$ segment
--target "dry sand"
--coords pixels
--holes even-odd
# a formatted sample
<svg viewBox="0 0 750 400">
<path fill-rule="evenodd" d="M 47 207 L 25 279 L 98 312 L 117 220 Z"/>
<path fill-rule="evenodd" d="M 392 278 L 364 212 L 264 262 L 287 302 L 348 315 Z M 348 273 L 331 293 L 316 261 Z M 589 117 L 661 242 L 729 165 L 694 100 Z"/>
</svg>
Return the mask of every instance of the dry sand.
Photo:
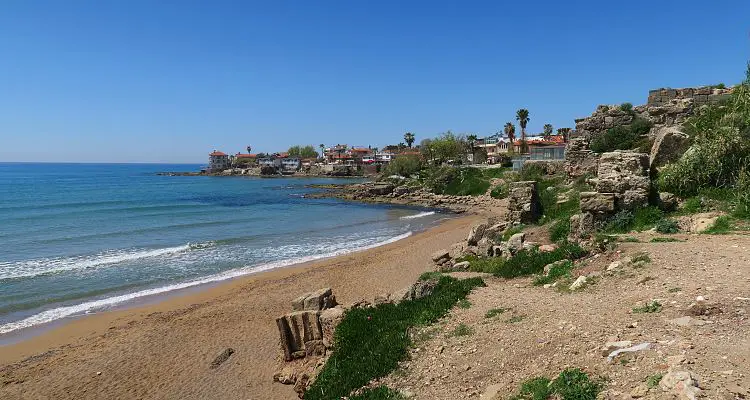
<svg viewBox="0 0 750 400">
<path fill-rule="evenodd" d="M 17 344 L 0 347 L 0 399 L 292 399 L 297 397 L 291 387 L 272 382 L 272 376 L 279 365 L 278 333 L 273 319 L 291 310 L 290 300 L 305 292 L 329 286 L 342 304 L 363 298 L 371 300 L 377 295 L 398 290 L 411 284 L 422 273 L 431 269 L 430 254 L 463 239 L 470 227 L 479 217 L 466 216 L 450 220 L 430 230 L 382 247 L 312 263 L 265 272 L 242 278 L 195 293 L 176 296 L 154 305 L 84 317 Z M 210 362 L 225 349 L 232 347 L 236 352 L 217 369 L 209 369 Z"/>
</svg>

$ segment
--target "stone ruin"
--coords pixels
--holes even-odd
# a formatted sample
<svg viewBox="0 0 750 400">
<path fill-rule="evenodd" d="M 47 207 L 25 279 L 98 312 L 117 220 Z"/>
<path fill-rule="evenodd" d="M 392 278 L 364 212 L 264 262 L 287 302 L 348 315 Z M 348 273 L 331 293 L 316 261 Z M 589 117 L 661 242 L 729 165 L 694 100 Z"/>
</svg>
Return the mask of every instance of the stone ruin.
<svg viewBox="0 0 750 400">
<path fill-rule="evenodd" d="M 599 158 L 599 154 L 593 152 L 589 147 L 589 139 L 583 136 L 571 139 L 566 147 L 564 169 L 566 174 L 573 179 L 589 175 L 594 176 L 597 174 Z"/>
<path fill-rule="evenodd" d="M 728 99 L 733 90 L 729 88 L 699 87 L 678 89 L 664 88 L 649 91 L 647 104 L 634 107 L 630 110 L 624 109 L 619 105 L 599 105 L 593 114 L 588 117 L 576 119 L 576 136 L 590 137 L 605 133 L 608 129 L 620 126 L 628 126 L 637 118 L 648 120 L 654 124 L 650 136 L 655 135 L 660 128 L 673 126 L 681 124 L 694 113 L 696 109 L 704 105 L 718 103 Z"/>
<path fill-rule="evenodd" d="M 321 315 L 324 310 L 331 309 L 337 305 L 335 297 L 330 288 L 327 288 L 303 295 L 292 301 L 293 312 L 276 319 L 276 323 L 279 330 L 285 361 L 312 356 L 324 356 L 327 348 L 324 344 L 323 325 L 328 321 L 325 317 L 321 322 Z"/>
<path fill-rule="evenodd" d="M 537 181 L 520 181 L 518 182 L 511 182 L 509 188 L 507 221 L 512 224 L 528 224 L 536 222 L 540 218 L 542 211 L 537 189 Z"/>
</svg>

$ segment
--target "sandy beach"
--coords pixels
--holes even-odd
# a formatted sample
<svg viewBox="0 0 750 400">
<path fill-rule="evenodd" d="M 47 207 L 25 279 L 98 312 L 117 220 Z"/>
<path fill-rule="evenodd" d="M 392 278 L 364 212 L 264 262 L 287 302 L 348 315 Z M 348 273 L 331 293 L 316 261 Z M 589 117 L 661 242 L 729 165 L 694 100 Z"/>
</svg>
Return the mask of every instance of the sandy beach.
<svg viewBox="0 0 750 400">
<path fill-rule="evenodd" d="M 200 291 L 172 297 L 156 304 L 82 317 L 22 342 L 0 347 L 0 399 L 291 399 L 297 397 L 291 387 L 272 382 L 272 375 L 280 364 L 277 329 L 273 319 L 291 310 L 290 301 L 302 293 L 328 286 L 332 288 L 340 303 L 347 304 L 362 298 L 371 300 L 377 295 L 398 290 L 412 283 L 422 273 L 431 269 L 430 254 L 464 238 L 469 228 L 479 217 L 465 216 L 443 222 L 438 226 L 400 241 L 380 247 L 334 258 L 255 274 Z M 216 369 L 209 369 L 210 362 L 225 349 L 231 347 L 236 351 L 229 360 Z"/>
</svg>

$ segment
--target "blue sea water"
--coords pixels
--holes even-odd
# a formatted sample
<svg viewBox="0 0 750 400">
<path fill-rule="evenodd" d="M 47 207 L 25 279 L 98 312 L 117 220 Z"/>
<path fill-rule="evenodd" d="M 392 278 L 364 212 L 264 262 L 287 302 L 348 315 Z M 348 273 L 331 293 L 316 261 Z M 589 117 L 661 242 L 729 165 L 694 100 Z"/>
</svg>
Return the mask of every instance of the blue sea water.
<svg viewBox="0 0 750 400">
<path fill-rule="evenodd" d="M 0 163 L 0 335 L 68 317 L 101 310 L 133 300 L 260 271 L 373 247 L 398 240 L 434 224 L 447 216 L 424 210 L 353 203 L 330 199 L 307 199 L 302 196 L 311 191 L 305 185 L 317 183 L 336 183 L 334 179 L 182 176 L 159 176 L 156 172 L 198 170 L 198 165 L 119 164 L 46 164 Z"/>
</svg>

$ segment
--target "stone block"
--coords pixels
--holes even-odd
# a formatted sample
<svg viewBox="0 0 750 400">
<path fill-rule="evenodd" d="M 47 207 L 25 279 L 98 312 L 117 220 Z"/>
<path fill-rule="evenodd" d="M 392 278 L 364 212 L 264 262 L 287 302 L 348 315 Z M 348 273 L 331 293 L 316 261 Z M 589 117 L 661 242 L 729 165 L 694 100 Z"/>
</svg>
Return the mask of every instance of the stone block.
<svg viewBox="0 0 750 400">
<path fill-rule="evenodd" d="M 290 361 L 295 358 L 301 358 L 307 353 L 305 345 L 308 342 L 318 340 L 322 343 L 323 337 L 319 319 L 319 311 L 297 311 L 277 318 L 276 321 L 279 332 L 285 360 Z"/>
<path fill-rule="evenodd" d="M 292 301 L 292 307 L 293 311 L 299 311 L 308 310 L 317 311 L 336 306 L 336 300 L 332 293 L 331 288 L 324 288 L 313 292 L 307 293 L 297 298 Z"/>
<path fill-rule="evenodd" d="M 610 213 L 615 211 L 615 193 L 586 192 L 582 192 L 580 195 L 580 206 L 582 212 L 601 213 Z"/>
</svg>

